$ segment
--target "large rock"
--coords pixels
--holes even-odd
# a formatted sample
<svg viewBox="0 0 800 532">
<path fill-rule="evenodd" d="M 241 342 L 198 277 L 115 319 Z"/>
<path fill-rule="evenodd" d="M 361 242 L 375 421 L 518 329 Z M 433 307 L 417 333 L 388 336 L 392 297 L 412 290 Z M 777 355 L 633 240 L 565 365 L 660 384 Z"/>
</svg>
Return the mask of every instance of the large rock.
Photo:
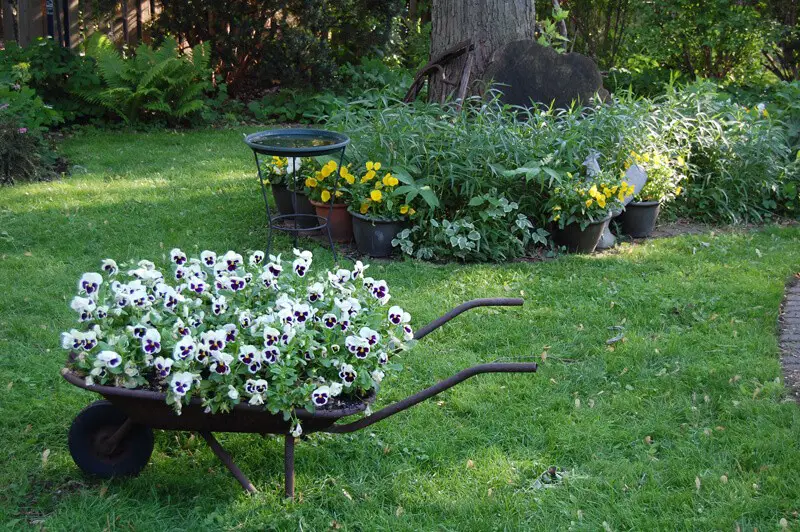
<svg viewBox="0 0 800 532">
<path fill-rule="evenodd" d="M 562 54 L 549 47 L 543 46 L 532 40 L 519 40 L 507 44 L 496 51 L 484 74 L 484 79 L 503 92 L 502 101 L 512 105 L 530 106 L 531 102 L 549 105 L 553 102 L 556 108 L 568 108 L 574 100 L 586 105 L 602 87 L 602 79 L 596 64 L 588 57 L 575 53 Z"/>
</svg>

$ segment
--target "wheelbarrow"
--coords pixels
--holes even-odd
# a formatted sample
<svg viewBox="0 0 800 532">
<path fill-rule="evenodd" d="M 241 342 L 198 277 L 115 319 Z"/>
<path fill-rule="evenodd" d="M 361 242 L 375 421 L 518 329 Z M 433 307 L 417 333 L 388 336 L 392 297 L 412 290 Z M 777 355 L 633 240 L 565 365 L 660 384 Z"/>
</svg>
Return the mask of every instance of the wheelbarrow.
<svg viewBox="0 0 800 532">
<path fill-rule="evenodd" d="M 227 432 L 284 435 L 285 496 L 293 499 L 295 488 L 295 438 L 290 432 L 290 423 L 279 414 L 273 414 L 258 405 L 238 404 L 227 414 L 206 414 L 199 398 L 193 398 L 190 404 L 183 407 L 181 415 L 177 415 L 165 401 L 165 393 L 100 385 L 86 385 L 84 378 L 66 367 L 61 372 L 64 378 L 73 385 L 102 395 L 106 399 L 92 402 L 76 416 L 69 431 L 68 446 L 75 464 L 87 474 L 103 478 L 137 475 L 147 465 L 154 446 L 153 429 L 191 431 L 199 433 L 216 455 L 246 490 L 251 493 L 258 491 L 214 436 L 213 432 Z M 375 398 L 374 393 L 351 404 L 334 408 L 324 408 L 311 412 L 304 409 L 295 411 L 296 417 L 301 420 L 304 434 L 315 432 L 348 433 L 362 429 L 411 407 L 478 374 L 493 373 L 536 372 L 537 364 L 533 362 L 494 362 L 472 366 L 430 387 L 353 422 L 337 424 L 340 419 L 363 412 Z M 465 311 L 481 306 L 521 306 L 524 300 L 515 298 L 488 298 L 471 300 L 456 307 L 446 314 L 418 330 L 414 339 L 421 339 Z"/>
</svg>

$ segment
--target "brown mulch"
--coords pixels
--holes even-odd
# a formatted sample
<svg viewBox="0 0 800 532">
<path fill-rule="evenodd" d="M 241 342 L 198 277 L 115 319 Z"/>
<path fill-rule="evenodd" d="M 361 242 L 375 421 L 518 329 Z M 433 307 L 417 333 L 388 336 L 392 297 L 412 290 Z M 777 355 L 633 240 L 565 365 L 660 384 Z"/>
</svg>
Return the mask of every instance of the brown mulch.
<svg viewBox="0 0 800 532">
<path fill-rule="evenodd" d="M 787 286 L 779 317 L 780 339 L 780 345 L 782 352 L 781 361 L 784 377 L 784 382 L 791 396 L 800 404 L 800 274 L 795 274 L 795 277 Z"/>
</svg>

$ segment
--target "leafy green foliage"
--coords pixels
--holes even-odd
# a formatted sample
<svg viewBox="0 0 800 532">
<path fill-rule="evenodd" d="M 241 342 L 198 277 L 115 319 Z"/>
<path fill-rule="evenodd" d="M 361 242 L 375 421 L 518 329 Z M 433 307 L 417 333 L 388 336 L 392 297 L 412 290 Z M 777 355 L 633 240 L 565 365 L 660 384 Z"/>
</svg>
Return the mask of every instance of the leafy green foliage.
<svg viewBox="0 0 800 532">
<path fill-rule="evenodd" d="M 143 43 L 138 46 L 133 57 L 123 57 L 106 38 L 95 34 L 87 46 L 87 54 L 94 58 L 103 81 L 103 86 L 97 89 L 87 90 L 81 93 L 88 101 L 101 105 L 128 123 L 145 122 L 149 120 L 164 120 L 168 123 L 173 124 L 205 109 L 204 91 L 210 87 L 208 44 L 202 44 L 194 47 L 189 55 L 179 55 L 177 41 L 167 38 L 157 50 Z"/>
<path fill-rule="evenodd" d="M 61 114 L 45 104 L 35 90 L 28 85 L 31 78 L 28 63 L 18 63 L 8 60 L 7 55 L 0 64 L 0 119 L 3 123 L 15 128 L 25 128 L 32 134 L 39 136 L 50 127 L 63 121 Z"/>
<path fill-rule="evenodd" d="M 328 0 L 322 9 L 317 3 L 305 0 L 231 1 L 198 0 L 193 2 L 168 2 L 156 22 L 155 32 L 160 35 L 177 35 L 194 45 L 203 42 L 211 43 L 212 66 L 219 80 L 228 84 L 231 94 L 261 94 L 264 90 L 278 85 L 285 87 L 324 89 L 329 86 L 338 65 L 357 62 L 364 57 L 383 54 L 390 40 L 393 18 L 399 13 L 402 6 L 399 0 L 376 2 L 372 0 Z"/>
<path fill-rule="evenodd" d="M 101 81 L 92 59 L 78 54 L 57 44 L 52 38 L 39 38 L 24 49 L 13 42 L 6 42 L 6 50 L 0 50 L 0 70 L 7 68 L 9 64 L 25 64 L 29 75 L 28 84 L 42 100 L 59 112 L 67 123 L 99 117 L 103 113 L 102 109 L 79 97 L 78 94 L 99 88 Z"/>
</svg>

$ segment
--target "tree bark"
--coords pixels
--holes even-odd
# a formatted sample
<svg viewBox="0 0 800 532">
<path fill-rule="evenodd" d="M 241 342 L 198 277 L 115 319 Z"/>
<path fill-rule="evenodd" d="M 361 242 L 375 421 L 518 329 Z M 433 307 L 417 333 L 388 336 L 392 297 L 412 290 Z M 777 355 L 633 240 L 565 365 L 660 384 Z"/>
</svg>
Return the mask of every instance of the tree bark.
<svg viewBox="0 0 800 532">
<path fill-rule="evenodd" d="M 481 80 L 494 52 L 505 44 L 517 40 L 534 38 L 535 26 L 535 0 L 433 0 L 432 8 L 431 59 L 435 58 L 449 48 L 467 39 L 471 39 L 475 47 L 470 79 L 470 94 L 479 94 L 482 88 L 474 81 Z M 441 75 L 432 76 L 428 99 L 439 102 L 443 95 L 449 94 L 455 90 L 467 59 L 467 53 L 445 65 L 444 76 L 452 85 L 443 83 Z"/>
</svg>

